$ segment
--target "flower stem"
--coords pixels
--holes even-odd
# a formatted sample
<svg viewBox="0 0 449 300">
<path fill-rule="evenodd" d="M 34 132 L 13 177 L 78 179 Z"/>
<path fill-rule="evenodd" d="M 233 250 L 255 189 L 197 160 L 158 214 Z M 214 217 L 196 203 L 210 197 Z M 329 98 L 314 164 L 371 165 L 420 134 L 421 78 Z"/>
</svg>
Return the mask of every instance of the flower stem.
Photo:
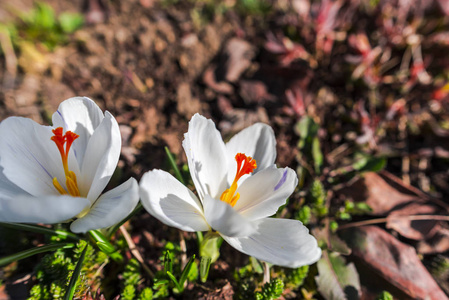
<svg viewBox="0 0 449 300">
<path fill-rule="evenodd" d="M 222 241 L 222 239 L 219 234 L 215 232 L 209 231 L 202 240 L 200 244 L 200 276 L 202 282 L 206 282 L 208 276 L 210 265 L 216 261 L 220 255 L 219 251 Z"/>
</svg>

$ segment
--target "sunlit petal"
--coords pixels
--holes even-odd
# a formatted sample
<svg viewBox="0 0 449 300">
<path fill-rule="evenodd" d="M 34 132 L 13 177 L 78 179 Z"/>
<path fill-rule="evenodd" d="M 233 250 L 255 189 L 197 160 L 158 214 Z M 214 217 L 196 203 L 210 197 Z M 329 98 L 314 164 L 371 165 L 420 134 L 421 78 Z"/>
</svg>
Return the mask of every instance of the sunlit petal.
<svg viewBox="0 0 449 300">
<path fill-rule="evenodd" d="M 201 204 L 195 195 L 186 187 L 177 180 L 170 174 L 161 170 L 154 170 L 145 173 L 140 182 L 140 186 L 141 200 L 143 205 L 148 212 L 165 224 L 186 231 L 205 231 L 210 229 L 205 220 L 203 213 Z"/>
<path fill-rule="evenodd" d="M 321 258 L 321 250 L 318 246 L 315 238 L 309 234 L 308 230 L 300 221 L 292 220 L 267 218 L 259 221 L 259 226 L 257 232 L 251 236 L 238 238 L 234 237 L 223 237 L 229 244 L 238 250 L 246 254 L 276 265 L 293 268 L 312 264 Z"/>
<path fill-rule="evenodd" d="M 124 183 L 100 196 L 100 197 L 90 209 L 86 215 L 73 222 L 70 227 L 73 232 L 86 232 L 93 229 L 106 228 L 118 223 L 130 214 L 137 205 L 139 198 L 139 191 L 137 182 L 134 178 L 130 178 Z"/>
<path fill-rule="evenodd" d="M 261 123 L 257 123 L 245 129 L 244 129 L 232 137 L 226 145 L 228 160 L 229 163 L 228 168 L 228 183 L 231 184 L 236 172 L 236 166 L 234 158 L 237 153 L 242 153 L 253 158 L 257 161 L 257 168 L 253 174 L 255 174 L 273 165 L 276 157 L 276 140 L 272 128 L 266 124 Z"/>
<path fill-rule="evenodd" d="M 30 194 L 35 196 L 45 194 L 58 194 L 52 183 L 54 177 L 60 179 L 65 178 L 60 155 L 57 148 L 51 139 L 52 133 L 50 127 L 40 125 L 29 119 L 17 117 L 11 117 L 0 123 L 0 165 L 3 169 L 4 175 L 12 182 Z"/>
<path fill-rule="evenodd" d="M 82 194 L 86 193 L 88 199 L 92 202 L 96 200 L 108 183 L 118 163 L 121 147 L 121 140 L 119 128 L 115 119 L 110 113 L 106 112 L 105 117 L 98 127 L 97 127 L 88 143 L 81 171 L 81 175 L 79 179 L 79 187 Z"/>
<path fill-rule="evenodd" d="M 24 194 L 20 194 L 12 198 L 8 199 L 0 195 L 0 221 L 3 222 L 40 223 L 51 224 L 66 221 L 74 217 L 84 209 L 90 205 L 89 201 L 85 198 L 60 195 L 53 195 L 33 196 Z"/>
<path fill-rule="evenodd" d="M 226 189 L 227 185 L 226 179 L 227 167 L 226 149 L 220 134 L 212 121 L 207 119 L 202 116 L 195 114 L 189 123 L 189 127 L 188 131 L 184 136 L 183 146 L 186 153 L 189 167 L 192 178 L 200 198 L 203 199 L 205 195 L 209 195 L 215 198 L 219 198 L 222 192 Z"/>
<path fill-rule="evenodd" d="M 88 142 L 94 131 L 100 124 L 104 117 L 103 113 L 94 101 L 86 97 L 73 97 L 62 102 L 59 106 L 57 111 L 52 116 L 53 127 L 62 127 L 66 130 L 78 133 L 79 137 L 74 143 L 72 147 L 74 153 L 79 163 L 79 168 L 81 168 Z"/>
<path fill-rule="evenodd" d="M 256 231 L 257 227 L 257 223 L 253 222 L 239 214 L 228 204 L 224 202 L 210 197 L 207 194 L 203 202 L 204 206 L 204 212 L 207 222 L 211 226 L 213 230 L 218 231 L 220 234 L 231 237 L 242 237 L 250 235 Z"/>
<path fill-rule="evenodd" d="M 297 175 L 292 169 L 288 168 L 283 169 L 279 168 L 271 167 L 260 172 L 246 179 L 239 187 L 237 191 L 240 195 L 240 198 L 234 207 L 237 211 L 246 217 L 253 220 L 268 217 L 276 213 L 279 207 L 285 204 L 287 198 L 292 194 L 296 187 L 298 182 Z"/>
</svg>

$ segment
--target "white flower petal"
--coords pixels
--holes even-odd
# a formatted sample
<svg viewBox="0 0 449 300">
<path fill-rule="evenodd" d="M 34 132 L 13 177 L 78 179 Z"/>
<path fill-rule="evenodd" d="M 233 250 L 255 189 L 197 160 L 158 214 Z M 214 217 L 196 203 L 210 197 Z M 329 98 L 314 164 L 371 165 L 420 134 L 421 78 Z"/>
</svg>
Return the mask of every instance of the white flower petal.
<svg viewBox="0 0 449 300">
<path fill-rule="evenodd" d="M 107 192 L 100 197 L 90 209 L 86 215 L 73 222 L 70 227 L 73 232 L 80 233 L 84 233 L 91 230 L 109 227 L 118 223 L 129 215 L 137 205 L 139 198 L 139 190 L 137 182 L 134 178 L 130 178 L 125 182 L 117 187 Z"/>
<path fill-rule="evenodd" d="M 0 164 L 3 168 L 3 173 L 10 181 L 18 186 L 32 195 L 36 196 L 44 194 L 59 194 L 55 188 L 52 181 L 56 176 L 61 184 L 65 184 L 65 177 L 60 154 L 56 145 L 51 139 L 53 135 L 50 127 L 40 125 L 29 119 L 17 117 L 11 117 L 0 123 Z"/>
<path fill-rule="evenodd" d="M 91 137 L 87 146 L 81 170 L 81 175 L 78 181 L 78 183 L 81 194 L 87 194 L 87 198 L 93 203 L 97 199 L 108 183 L 118 163 L 121 147 L 121 138 L 118 124 L 113 116 L 109 112 L 105 112 L 105 117 L 98 127 L 95 130 Z"/>
<path fill-rule="evenodd" d="M 6 199 L 0 195 L 0 222 L 41 223 L 51 224 L 66 221 L 74 217 L 82 211 L 82 210 L 90 205 L 89 201 L 85 198 L 73 197 L 65 195 L 45 195 L 37 197 L 25 194 L 15 195 L 14 198 Z"/>
<path fill-rule="evenodd" d="M 167 225 L 172 226 L 185 231 L 208 231 L 209 227 L 205 220 L 202 210 L 201 204 L 195 195 L 186 187 L 170 174 L 161 170 L 153 170 L 144 174 L 140 182 L 140 188 L 141 202 L 144 207 L 151 215 Z"/>
<path fill-rule="evenodd" d="M 273 130 L 269 125 L 261 123 L 257 123 L 241 131 L 232 137 L 226 145 L 229 164 L 228 167 L 228 181 L 229 185 L 233 182 L 236 172 L 237 165 L 235 159 L 235 155 L 238 153 L 243 153 L 247 156 L 250 156 L 257 161 L 257 167 L 253 174 L 255 174 L 273 165 L 276 158 L 276 141 Z"/>
<path fill-rule="evenodd" d="M 227 167 L 226 149 L 219 132 L 216 128 L 213 122 L 198 114 L 195 114 L 189 123 L 189 127 L 188 131 L 184 136 L 183 146 L 186 154 L 191 175 L 200 198 L 203 199 L 205 195 L 209 195 L 215 198 L 219 198 L 221 194 L 227 187 L 227 177 L 226 179 Z"/>
<path fill-rule="evenodd" d="M 9 200 L 19 194 L 29 194 L 14 184 L 5 176 L 3 172 L 3 169 L 0 165 L 0 198 Z"/>
<path fill-rule="evenodd" d="M 296 173 L 290 168 L 279 169 L 273 167 L 264 170 L 248 178 L 238 187 L 237 191 L 240 195 L 240 198 L 234 207 L 234 209 L 244 216 L 252 220 L 258 219 L 270 216 L 276 213 L 279 207 L 285 203 L 287 198 L 293 193 L 297 185 L 298 181 Z"/>
<path fill-rule="evenodd" d="M 204 213 L 207 221 L 210 226 L 221 234 L 230 237 L 245 237 L 257 231 L 257 223 L 253 222 L 239 214 L 234 209 L 234 208 L 225 202 L 212 198 L 207 194 L 203 201 L 204 209 Z"/>
<path fill-rule="evenodd" d="M 246 254 L 276 265 L 293 268 L 312 264 L 321 258 L 321 249 L 318 247 L 316 239 L 308 233 L 308 230 L 300 221 L 292 220 L 267 218 L 260 221 L 257 233 L 250 236 L 241 238 L 223 237 L 232 247 Z"/>
<path fill-rule="evenodd" d="M 79 168 L 81 168 L 83 162 L 86 149 L 90 138 L 103 119 L 104 115 L 98 106 L 90 99 L 86 97 L 73 97 L 62 102 L 59 106 L 57 111 L 52 115 L 53 127 L 63 127 L 67 131 L 72 131 L 79 135 L 79 137 L 73 144 L 72 148 L 79 164 Z"/>
</svg>

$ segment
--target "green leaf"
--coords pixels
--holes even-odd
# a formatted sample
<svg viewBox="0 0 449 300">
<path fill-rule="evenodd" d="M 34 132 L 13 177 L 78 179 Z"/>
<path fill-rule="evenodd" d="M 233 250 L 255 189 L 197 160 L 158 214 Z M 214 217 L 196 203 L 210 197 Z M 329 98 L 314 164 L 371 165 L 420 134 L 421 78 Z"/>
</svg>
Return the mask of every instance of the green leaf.
<svg viewBox="0 0 449 300">
<path fill-rule="evenodd" d="M 342 220 L 351 220 L 352 218 L 352 217 L 349 213 L 345 212 L 340 212 L 339 214 L 339 218 Z"/>
<path fill-rule="evenodd" d="M 257 292 L 255 295 L 256 300 L 268 300 L 277 299 L 282 295 L 284 287 L 284 284 L 281 279 L 277 278 L 276 278 L 264 284 L 262 288 L 261 292 Z"/>
<path fill-rule="evenodd" d="M 98 230 L 90 230 L 89 233 L 90 237 L 96 242 L 96 244 L 101 251 L 105 253 L 109 256 L 114 260 L 118 262 L 124 261 L 122 256 L 103 234 Z"/>
<path fill-rule="evenodd" d="M 335 221 L 330 221 L 329 224 L 329 228 L 332 233 L 335 233 L 338 229 L 339 226 L 337 222 Z"/>
<path fill-rule="evenodd" d="M 374 211 L 372 209 L 367 203 L 363 202 L 357 202 L 355 205 L 356 209 L 360 211 L 361 212 L 370 212 Z"/>
<path fill-rule="evenodd" d="M 208 257 L 211 259 L 211 263 L 214 263 L 218 258 L 220 254 L 220 251 L 219 251 L 221 244 L 223 240 L 219 234 L 212 232 L 208 232 L 204 237 L 201 243 L 199 249 L 200 257 Z"/>
<path fill-rule="evenodd" d="M 115 252 L 116 250 L 115 248 L 108 243 L 101 242 L 97 242 L 96 244 L 101 251 L 107 254 L 111 254 Z"/>
<path fill-rule="evenodd" d="M 320 142 L 318 138 L 319 137 L 314 137 L 312 143 L 312 156 L 314 161 L 315 171 L 318 174 L 320 174 L 320 170 L 323 164 L 323 155 L 320 148 Z"/>
<path fill-rule="evenodd" d="M 300 221 L 305 225 L 309 224 L 312 216 L 312 211 L 310 207 L 306 205 L 305 205 L 301 207 L 296 216 L 296 219 Z"/>
<path fill-rule="evenodd" d="M 371 157 L 367 156 L 363 156 L 362 158 L 358 160 L 353 164 L 353 168 L 356 170 L 360 172 L 366 172 L 370 171 L 373 172 L 377 172 L 381 170 L 385 167 L 386 163 L 387 162 L 385 158 Z"/>
<path fill-rule="evenodd" d="M 56 250 L 60 248 L 70 248 L 74 247 L 74 244 L 70 243 L 59 243 L 57 244 L 53 244 L 36 247 L 29 249 L 1 258 L 0 259 L 0 266 L 3 266 L 11 263 L 34 255 L 37 254 Z"/>
<path fill-rule="evenodd" d="M 58 18 L 60 27 L 64 33 L 72 33 L 78 29 L 84 24 L 84 20 L 83 16 L 77 13 L 73 13 L 65 12 L 60 14 Z"/>
<path fill-rule="evenodd" d="M 263 274 L 264 270 L 263 266 L 262 265 L 259 261 L 259 260 L 251 256 L 250 259 L 251 265 L 255 273 L 262 274 Z"/>
<path fill-rule="evenodd" d="M 353 263 L 347 264 L 344 258 L 337 253 L 323 251 L 322 257 L 320 261 L 318 261 L 317 266 L 319 275 L 315 277 L 318 290 L 325 299 L 330 300 L 346 300 L 359 299 L 361 291 L 359 276 Z"/>
<path fill-rule="evenodd" d="M 181 286 L 180 285 L 173 274 L 169 271 L 166 271 L 167 276 L 170 278 L 175 285 L 175 287 L 178 293 L 181 293 L 183 291 L 183 287 Z"/>
<path fill-rule="evenodd" d="M 135 298 L 136 292 L 136 288 L 132 285 L 126 285 L 121 295 L 121 298 L 119 299 L 128 300 L 134 300 Z"/>
<path fill-rule="evenodd" d="M 317 135 L 319 127 L 311 117 L 307 116 L 305 116 L 298 122 L 297 127 L 302 138 L 313 137 Z"/>
<path fill-rule="evenodd" d="M 143 289 L 138 298 L 138 300 L 152 300 L 153 298 L 153 290 L 149 287 L 147 287 Z"/>
<path fill-rule="evenodd" d="M 164 266 L 164 270 L 167 272 L 173 272 L 172 257 L 169 250 L 166 250 L 164 257 L 164 262 L 163 260 Z"/>
<path fill-rule="evenodd" d="M 211 263 L 211 258 L 209 257 L 201 257 L 200 262 L 200 274 L 201 282 L 203 282 L 203 283 L 207 281 L 209 271 Z"/>
<path fill-rule="evenodd" d="M 80 256 L 73 272 L 65 296 L 64 300 L 72 300 L 76 290 L 78 278 L 79 278 L 87 249 L 89 245 L 86 245 L 83 250 Z"/>
<path fill-rule="evenodd" d="M 388 292 L 387 291 L 383 291 L 376 300 L 394 300 L 393 296 Z"/>
<path fill-rule="evenodd" d="M 194 260 L 195 260 L 195 255 L 193 255 L 189 260 L 188 262 L 184 268 L 181 274 L 179 281 L 179 285 L 183 287 L 185 282 L 186 281 L 191 269 L 192 269 Z"/>
<path fill-rule="evenodd" d="M 174 171 L 176 177 L 182 184 L 186 184 L 185 183 L 183 179 L 180 171 L 178 167 L 172 154 L 168 148 L 169 147 L 165 147 L 165 151 L 168 158 L 170 164 Z"/>
<path fill-rule="evenodd" d="M 289 269 L 286 271 L 287 279 L 286 285 L 292 289 L 297 289 L 304 284 L 304 282 L 308 275 L 309 271 L 309 267 L 310 266 L 306 265 L 295 269 Z"/>
<path fill-rule="evenodd" d="M 0 222 L 0 226 L 13 229 L 20 230 L 28 231 L 32 232 L 58 236 L 62 238 L 66 238 L 71 239 L 77 241 L 81 240 L 78 236 L 69 232 L 61 230 L 56 230 L 49 228 L 41 226 L 25 224 L 15 223 L 8 223 Z"/>
<path fill-rule="evenodd" d="M 52 30 L 56 23 L 56 21 L 54 11 L 52 7 L 48 4 L 44 3 L 37 3 L 36 6 L 36 11 L 34 17 L 35 17 L 33 21 L 34 21 L 35 26 L 38 27 L 48 30 Z"/>
</svg>

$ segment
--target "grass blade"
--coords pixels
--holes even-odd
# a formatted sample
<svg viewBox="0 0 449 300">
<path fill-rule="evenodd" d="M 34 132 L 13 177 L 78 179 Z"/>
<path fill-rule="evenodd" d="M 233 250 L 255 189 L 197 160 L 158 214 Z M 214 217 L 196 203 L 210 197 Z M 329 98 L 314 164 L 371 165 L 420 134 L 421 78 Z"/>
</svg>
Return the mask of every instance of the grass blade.
<svg viewBox="0 0 449 300">
<path fill-rule="evenodd" d="M 66 238 L 71 239 L 75 241 L 79 241 L 80 237 L 72 233 L 62 230 L 56 230 L 41 226 L 25 224 L 17 223 L 8 223 L 0 222 L 0 226 L 1 226 L 12 229 L 32 232 L 45 234 L 50 235 L 55 235 Z"/>
<path fill-rule="evenodd" d="M 3 266 L 11 263 L 37 254 L 56 250 L 60 248 L 70 248 L 74 247 L 74 244 L 70 243 L 60 243 L 56 244 L 53 244 L 36 247 L 29 249 L 1 258 L 0 259 L 0 266 Z"/>
<path fill-rule="evenodd" d="M 74 270 L 67 289 L 64 300 L 72 300 L 76 290 L 78 278 L 79 278 L 87 249 L 88 245 L 86 245 L 83 250 L 81 254 Z"/>
<path fill-rule="evenodd" d="M 193 263 L 195 259 L 195 255 L 193 255 L 188 262 L 185 267 L 181 274 L 179 281 L 179 285 L 183 287 L 184 287 L 184 284 L 187 279 L 187 277 L 193 265 Z"/>
<path fill-rule="evenodd" d="M 183 287 L 179 284 L 174 275 L 169 271 L 166 272 L 167 275 L 172 281 L 175 285 L 176 288 L 179 293 L 181 293 L 183 291 Z"/>
<path fill-rule="evenodd" d="M 186 184 L 185 183 L 183 179 L 180 171 L 178 167 L 172 154 L 168 148 L 169 147 L 165 147 L 165 151 L 169 160 L 170 164 L 174 171 L 176 177 L 182 184 Z"/>
</svg>

